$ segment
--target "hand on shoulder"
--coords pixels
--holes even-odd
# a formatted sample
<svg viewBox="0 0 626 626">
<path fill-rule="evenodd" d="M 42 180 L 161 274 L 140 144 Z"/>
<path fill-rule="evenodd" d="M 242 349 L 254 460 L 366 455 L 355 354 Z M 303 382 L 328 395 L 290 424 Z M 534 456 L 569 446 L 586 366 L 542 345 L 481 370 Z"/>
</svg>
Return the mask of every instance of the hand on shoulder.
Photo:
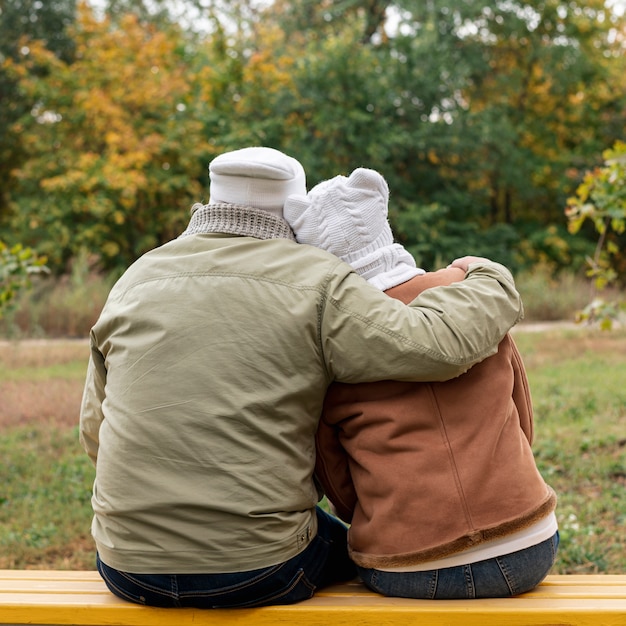
<svg viewBox="0 0 626 626">
<path fill-rule="evenodd" d="M 476 263 L 491 262 L 491 260 L 484 257 L 481 257 L 468 255 L 468 256 L 461 257 L 454 260 L 448 267 L 451 268 L 460 268 L 466 273 L 470 264 Z"/>
</svg>

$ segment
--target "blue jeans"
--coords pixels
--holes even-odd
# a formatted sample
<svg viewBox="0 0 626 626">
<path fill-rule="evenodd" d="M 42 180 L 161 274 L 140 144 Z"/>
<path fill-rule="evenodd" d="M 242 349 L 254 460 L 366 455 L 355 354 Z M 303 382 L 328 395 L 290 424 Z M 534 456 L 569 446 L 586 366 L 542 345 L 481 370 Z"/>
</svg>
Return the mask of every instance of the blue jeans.
<svg viewBox="0 0 626 626">
<path fill-rule="evenodd" d="M 218 574 L 132 574 L 119 571 L 107 566 L 97 557 L 98 570 L 110 591 L 117 596 L 131 602 L 150 606 L 165 607 L 227 608 L 232 607 L 252 607 L 273 604 L 292 604 L 312 597 L 316 589 L 338 582 L 346 581 L 356 577 L 356 568 L 347 555 L 347 529 L 341 522 L 318 507 L 316 511 L 318 520 L 318 534 L 304 551 L 284 563 L 269 567 L 245 572 Z"/>
<path fill-rule="evenodd" d="M 559 542 L 558 531 L 553 537 L 529 548 L 505 555 L 470 564 L 435 570 L 412 572 L 386 572 L 374 569 L 358 568 L 359 574 L 367 587 L 386 596 L 390 596 L 423 599 L 456 599 L 509 597 L 529 591 L 539 584 L 547 575 L 555 560 Z"/>
</svg>

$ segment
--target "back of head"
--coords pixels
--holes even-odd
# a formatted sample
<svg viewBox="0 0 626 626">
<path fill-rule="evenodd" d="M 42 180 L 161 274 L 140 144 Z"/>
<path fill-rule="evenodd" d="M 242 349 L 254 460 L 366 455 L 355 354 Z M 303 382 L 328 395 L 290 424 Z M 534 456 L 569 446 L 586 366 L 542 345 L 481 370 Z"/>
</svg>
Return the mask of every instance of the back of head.
<svg viewBox="0 0 626 626">
<path fill-rule="evenodd" d="M 275 149 L 266 147 L 248 147 L 219 155 L 209 164 L 210 188 L 210 205 L 221 204 L 230 204 L 260 209 L 271 213 L 279 217 L 283 217 L 283 206 L 288 196 L 293 194 L 306 195 L 306 179 L 303 167 L 297 160 Z"/>
<path fill-rule="evenodd" d="M 379 289 L 388 289 L 424 272 L 415 265 L 413 257 L 399 244 L 393 242 L 393 236 L 388 220 L 389 188 L 383 176 L 373 169 L 357 168 L 348 177 L 338 176 L 320 183 L 311 189 L 307 196 L 292 196 L 286 201 L 284 213 L 299 242 L 313 245 L 333 253 L 352 266 L 354 270 Z"/>
</svg>

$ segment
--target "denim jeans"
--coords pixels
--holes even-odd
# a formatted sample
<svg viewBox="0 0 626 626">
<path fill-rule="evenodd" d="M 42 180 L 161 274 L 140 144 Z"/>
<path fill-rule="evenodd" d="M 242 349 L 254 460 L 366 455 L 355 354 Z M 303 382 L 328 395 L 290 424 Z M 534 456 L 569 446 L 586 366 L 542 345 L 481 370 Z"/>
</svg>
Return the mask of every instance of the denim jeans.
<svg viewBox="0 0 626 626">
<path fill-rule="evenodd" d="M 555 560 L 559 542 L 558 531 L 554 536 L 534 546 L 513 553 L 474 563 L 437 570 L 410 572 L 387 572 L 374 569 L 358 568 L 359 574 L 366 586 L 379 593 L 389 596 L 423 599 L 456 599 L 509 597 L 529 591 L 539 584 L 547 575 Z"/>
<path fill-rule="evenodd" d="M 316 511 L 318 520 L 318 534 L 304 551 L 284 563 L 269 567 L 245 572 L 218 574 L 130 574 L 113 569 L 105 564 L 97 557 L 98 570 L 110 591 L 120 598 L 143 605 L 163 607 L 190 607 L 207 608 L 252 607 L 273 604 L 292 604 L 311 597 L 316 589 L 338 582 L 342 582 L 356 577 L 356 568 L 347 555 L 347 529 L 341 522 L 318 507 Z"/>
</svg>

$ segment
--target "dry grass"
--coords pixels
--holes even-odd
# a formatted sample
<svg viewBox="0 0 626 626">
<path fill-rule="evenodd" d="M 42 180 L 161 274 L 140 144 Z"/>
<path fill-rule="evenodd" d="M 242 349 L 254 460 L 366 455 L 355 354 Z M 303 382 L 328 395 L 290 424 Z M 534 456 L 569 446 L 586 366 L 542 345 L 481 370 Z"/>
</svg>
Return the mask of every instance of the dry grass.
<svg viewBox="0 0 626 626">
<path fill-rule="evenodd" d="M 570 322 L 562 323 L 553 323 L 521 324 L 513 330 L 513 334 L 520 348 L 524 348 L 522 354 L 526 368 L 530 370 L 535 369 L 545 363 L 557 364 L 579 358 L 586 354 L 600 353 L 620 362 L 626 354 L 626 344 L 624 331 L 617 327 L 611 332 L 604 331 L 581 324 Z M 537 342 L 532 336 L 536 332 L 541 332 L 541 343 Z"/>
<path fill-rule="evenodd" d="M 80 360 L 85 361 L 88 356 L 88 342 L 84 340 L 50 339 L 47 340 L 0 341 L 0 367 L 12 368 L 33 368 L 42 367 L 52 364 L 61 365 Z"/>
<path fill-rule="evenodd" d="M 43 422 L 60 427 L 76 425 L 78 417 L 82 391 L 82 382 L 59 379 L 49 381 L 45 383 L 29 381 L 16 381 L 0 382 L 0 395 L 2 399 L 0 406 L 0 428 L 4 428 Z"/>
<path fill-rule="evenodd" d="M 42 422 L 61 427 L 71 427 L 77 424 L 84 380 L 84 374 L 88 357 L 88 347 L 86 341 L 71 341 L 67 340 L 45 341 L 34 340 L 19 342 L 0 342 L 0 428 L 4 428 Z"/>
</svg>

